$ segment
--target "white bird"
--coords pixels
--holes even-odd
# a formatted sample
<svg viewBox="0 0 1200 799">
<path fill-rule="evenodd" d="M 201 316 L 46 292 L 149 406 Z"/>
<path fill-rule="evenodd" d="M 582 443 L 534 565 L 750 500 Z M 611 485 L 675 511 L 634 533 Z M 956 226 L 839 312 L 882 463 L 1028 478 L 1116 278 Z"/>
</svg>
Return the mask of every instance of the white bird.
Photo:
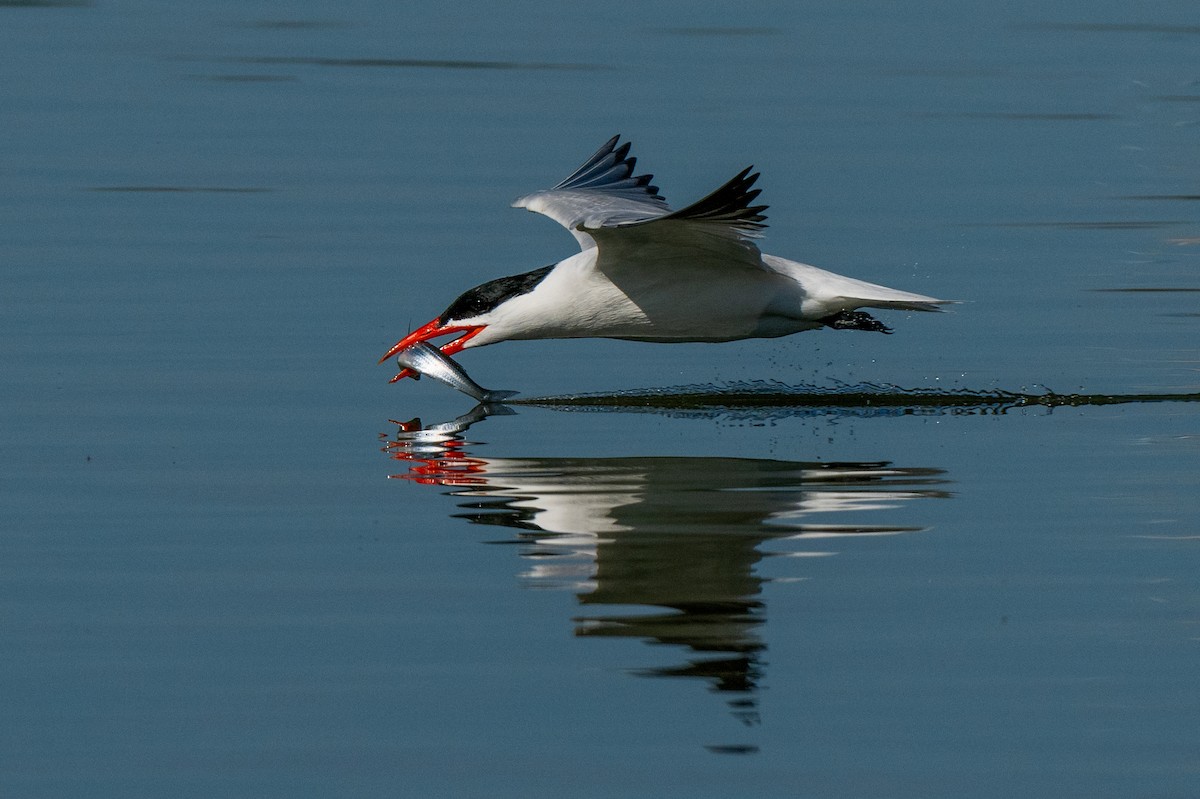
<svg viewBox="0 0 1200 799">
<path fill-rule="evenodd" d="M 759 176 L 749 166 L 705 198 L 674 212 L 646 174 L 634 176 L 635 158 L 629 156 L 630 144 L 614 136 L 578 169 L 555 187 L 516 199 L 512 204 L 547 216 L 565 226 L 579 242 L 582 251 L 551 266 L 489 281 L 464 292 L 439 316 L 400 340 L 379 362 L 415 344 L 448 335 L 462 334 L 440 347 L 444 355 L 508 340 L 594 337 L 655 342 L 721 342 L 751 338 L 771 338 L 823 327 L 891 333 L 885 326 L 858 307 L 934 312 L 947 301 L 876 285 L 761 252 L 755 242 L 764 228 L 766 205 L 751 205 L 761 191 L 752 187 Z M 406 367 L 392 381 L 417 374 Z"/>
</svg>

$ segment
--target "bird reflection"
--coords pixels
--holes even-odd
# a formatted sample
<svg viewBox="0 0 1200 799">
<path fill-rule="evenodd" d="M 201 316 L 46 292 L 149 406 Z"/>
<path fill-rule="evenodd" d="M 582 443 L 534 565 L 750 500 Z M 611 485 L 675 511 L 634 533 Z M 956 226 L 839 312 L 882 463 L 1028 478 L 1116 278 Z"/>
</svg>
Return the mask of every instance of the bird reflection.
<svg viewBox="0 0 1200 799">
<path fill-rule="evenodd" d="M 888 535 L 919 531 L 922 527 L 860 523 L 862 515 L 885 513 L 913 499 L 947 497 L 943 470 L 893 466 L 887 462 L 829 463 L 722 457 L 506 458 L 476 454 L 461 435 L 472 425 L 507 408 L 480 406 L 468 414 L 443 424 L 425 425 L 418 419 L 400 423 L 384 450 L 408 468 L 393 478 L 451 487 L 468 522 L 511 528 L 528 564 L 520 579 L 529 587 L 560 587 L 575 591 L 583 611 L 574 619 L 576 636 L 627 637 L 687 650 L 685 663 L 635 670 L 646 676 L 700 678 L 726 697 L 732 713 L 748 725 L 758 721 L 757 692 L 763 673 L 766 644 L 759 633 L 766 611 L 761 595 L 765 581 L 754 568 L 764 558 L 781 554 L 795 557 L 832 555 L 836 539 L 857 535 Z"/>
</svg>

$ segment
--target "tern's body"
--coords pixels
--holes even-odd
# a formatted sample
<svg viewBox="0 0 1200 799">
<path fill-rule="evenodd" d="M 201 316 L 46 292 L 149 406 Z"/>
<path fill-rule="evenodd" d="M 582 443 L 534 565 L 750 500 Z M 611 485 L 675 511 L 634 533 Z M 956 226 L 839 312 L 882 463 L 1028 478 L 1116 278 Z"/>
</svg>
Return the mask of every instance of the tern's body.
<svg viewBox="0 0 1200 799">
<path fill-rule="evenodd" d="M 505 340 L 596 337 L 656 342 L 721 342 L 752 338 L 771 338 L 823 327 L 822 319 L 848 309 L 843 297 L 868 294 L 880 297 L 891 290 L 771 255 L 762 255 L 763 269 L 744 270 L 732 277 L 724 264 L 695 264 L 689 270 L 690 284 L 680 285 L 673 273 L 651 265 L 613 277 L 596 267 L 598 251 L 592 247 L 555 265 L 530 292 L 514 296 L 488 313 L 488 325 L 468 342 L 464 349 Z M 895 301 L 908 303 L 937 301 L 895 291 Z M 469 325 L 477 316 L 461 320 Z"/>
<path fill-rule="evenodd" d="M 615 136 L 578 170 L 555 187 L 520 198 L 513 204 L 548 216 L 568 228 L 583 250 L 549 267 L 490 281 L 465 292 L 438 317 L 395 344 L 385 359 L 418 342 L 456 333 L 463 334 L 441 347 L 446 355 L 506 340 L 597 337 L 659 342 L 716 342 L 785 335 L 825 327 L 890 332 L 883 324 L 856 309 L 864 307 L 934 312 L 945 301 L 861 281 L 761 252 L 755 242 L 764 227 L 766 205 L 750 205 L 760 192 L 751 188 L 758 176 L 747 169 L 708 196 L 679 211 L 672 211 L 646 175 L 633 176 L 635 159 L 628 157 L 629 143 L 617 148 Z"/>
</svg>

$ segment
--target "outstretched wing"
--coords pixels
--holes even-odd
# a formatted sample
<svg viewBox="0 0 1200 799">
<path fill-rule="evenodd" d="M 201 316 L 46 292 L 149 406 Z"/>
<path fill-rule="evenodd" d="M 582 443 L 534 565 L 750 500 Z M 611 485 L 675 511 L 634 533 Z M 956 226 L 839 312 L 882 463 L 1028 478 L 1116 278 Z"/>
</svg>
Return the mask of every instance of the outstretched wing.
<svg viewBox="0 0 1200 799">
<path fill-rule="evenodd" d="M 761 190 L 752 188 L 759 176 L 748 167 L 706 197 L 678 211 L 673 211 L 651 183 L 652 175 L 633 175 L 636 159 L 629 156 L 630 142 L 617 146 L 620 136 L 614 136 L 577 170 L 553 188 L 518 198 L 512 205 L 546 215 L 563 225 L 577 238 L 583 250 L 600 247 L 596 267 L 608 273 L 651 266 L 683 272 L 721 266 L 762 268 L 761 255 L 753 240 L 764 230 L 766 205 L 753 205 Z"/>
<path fill-rule="evenodd" d="M 752 187 L 760 175 L 748 167 L 723 185 L 702 199 L 684 208 L 651 219 L 611 222 L 596 228 L 584 225 L 581 230 L 593 237 L 599 248 L 597 268 L 612 276 L 626 269 L 654 268 L 673 271 L 682 281 L 690 275 L 699 278 L 706 270 L 736 268 L 764 269 L 761 253 L 754 241 L 766 226 L 765 205 L 752 205 L 762 190 Z"/>
<path fill-rule="evenodd" d="M 628 155 L 631 145 L 628 141 L 618 147 L 619 135 L 613 137 L 571 175 L 552 188 L 518 198 L 512 205 L 546 215 L 568 229 L 576 238 L 584 250 L 596 246 L 594 239 L 583 228 L 593 229 L 658 218 L 670 213 L 671 209 L 656 187 L 651 185 L 652 175 L 633 175 L 637 159 Z"/>
</svg>

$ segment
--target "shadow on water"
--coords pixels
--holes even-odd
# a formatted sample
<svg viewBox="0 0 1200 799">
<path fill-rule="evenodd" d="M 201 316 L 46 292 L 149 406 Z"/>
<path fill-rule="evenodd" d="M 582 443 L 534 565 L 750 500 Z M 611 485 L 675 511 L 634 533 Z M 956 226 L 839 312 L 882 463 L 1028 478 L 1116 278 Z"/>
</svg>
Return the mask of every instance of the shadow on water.
<svg viewBox="0 0 1200 799">
<path fill-rule="evenodd" d="M 760 683 L 764 675 L 767 644 L 761 632 L 767 613 L 758 563 L 769 557 L 809 558 L 834 555 L 850 538 L 915 533 L 926 528 L 890 521 L 891 512 L 914 500 L 949 497 L 946 474 L 938 468 L 893 465 L 888 461 L 831 463 L 720 457 L 512 457 L 480 453 L 483 446 L 467 442 L 462 435 L 471 425 L 511 409 L 480 406 L 468 414 L 443 424 L 425 425 L 418 419 L 397 423 L 395 435 L 384 434 L 386 453 L 406 468 L 391 477 L 419 484 L 446 487 L 458 503 L 452 517 L 514 531 L 493 543 L 515 545 L 526 564 L 519 576 L 523 586 L 572 590 L 581 608 L 572 620 L 576 637 L 633 638 L 685 652 L 678 663 L 631 668 L 635 675 L 703 680 L 726 700 L 733 716 L 750 727 L 758 723 Z M 757 747 L 737 743 L 708 746 L 711 752 L 731 754 L 753 753 Z"/>
</svg>

